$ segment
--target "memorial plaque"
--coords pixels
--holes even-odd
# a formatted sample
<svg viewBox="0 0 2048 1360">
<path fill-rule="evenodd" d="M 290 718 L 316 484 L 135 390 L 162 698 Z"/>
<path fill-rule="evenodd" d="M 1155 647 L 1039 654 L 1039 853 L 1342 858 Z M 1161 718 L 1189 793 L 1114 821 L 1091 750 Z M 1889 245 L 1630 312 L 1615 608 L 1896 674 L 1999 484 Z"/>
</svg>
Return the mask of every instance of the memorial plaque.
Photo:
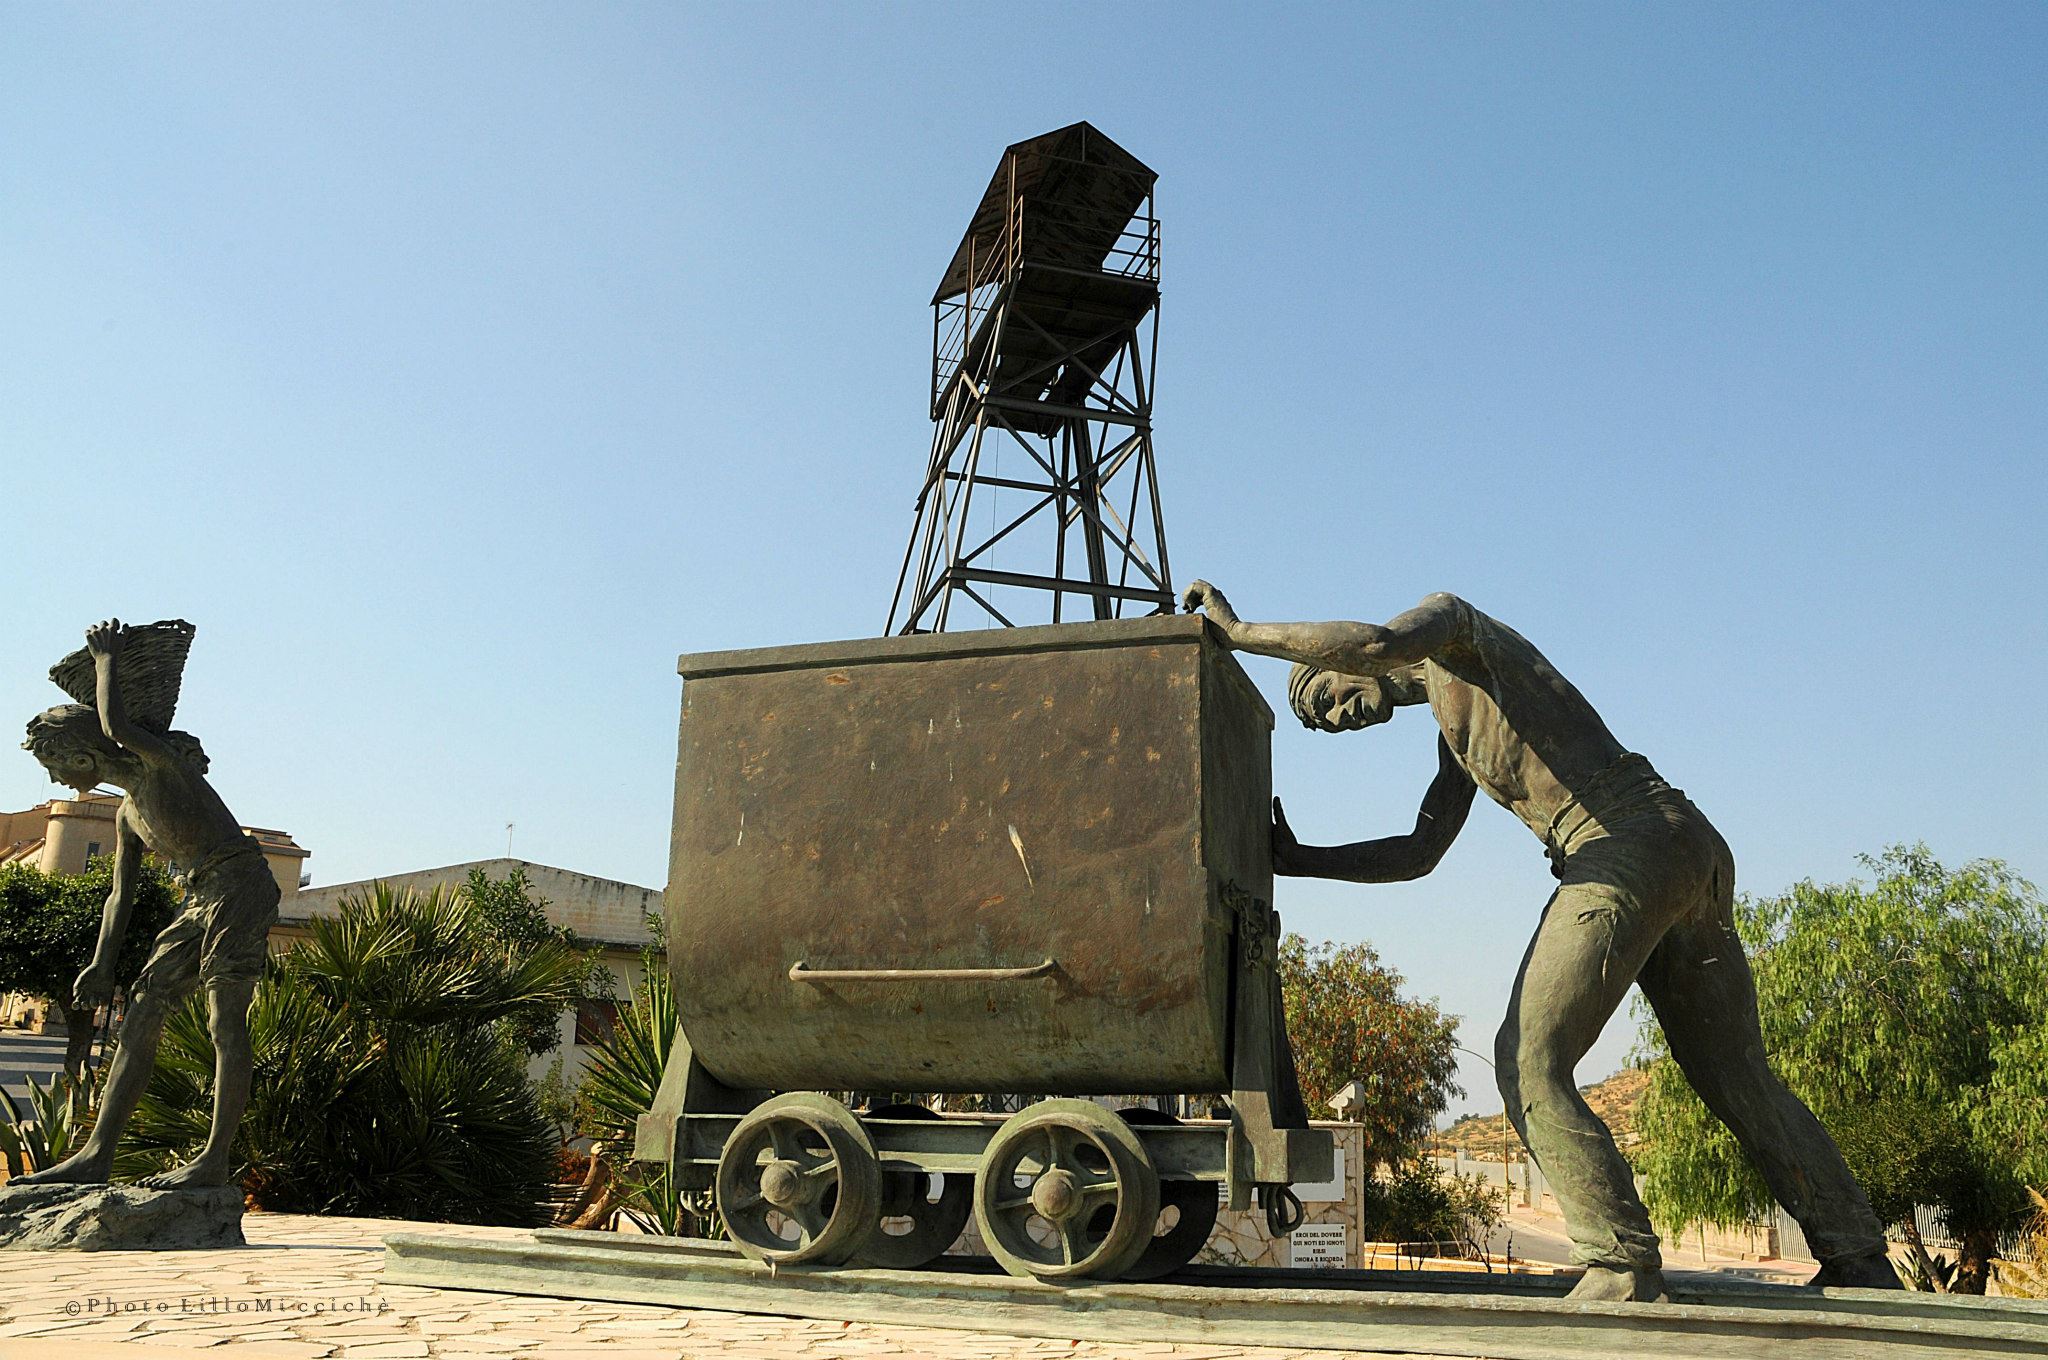
<svg viewBox="0 0 2048 1360">
<path fill-rule="evenodd" d="M 1302 1224 L 1289 1238 L 1289 1264 L 1296 1268 L 1339 1269 L 1346 1265 L 1346 1226 L 1340 1223 Z"/>
</svg>

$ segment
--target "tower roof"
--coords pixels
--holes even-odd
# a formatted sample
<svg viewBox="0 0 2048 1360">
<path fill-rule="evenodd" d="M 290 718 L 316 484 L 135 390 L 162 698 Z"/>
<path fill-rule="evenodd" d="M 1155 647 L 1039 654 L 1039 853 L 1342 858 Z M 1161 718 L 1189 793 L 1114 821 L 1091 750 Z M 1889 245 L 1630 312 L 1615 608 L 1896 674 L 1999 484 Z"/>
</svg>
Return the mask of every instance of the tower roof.
<svg viewBox="0 0 2048 1360">
<path fill-rule="evenodd" d="M 1088 122 L 1083 121 L 1010 145 L 1003 155 L 934 296 L 934 304 L 967 289 L 971 259 L 977 261 L 997 250 L 1013 198 L 1023 200 L 1032 219 L 1031 260 L 1083 270 L 1096 269 L 1153 187 L 1157 174 Z"/>
</svg>

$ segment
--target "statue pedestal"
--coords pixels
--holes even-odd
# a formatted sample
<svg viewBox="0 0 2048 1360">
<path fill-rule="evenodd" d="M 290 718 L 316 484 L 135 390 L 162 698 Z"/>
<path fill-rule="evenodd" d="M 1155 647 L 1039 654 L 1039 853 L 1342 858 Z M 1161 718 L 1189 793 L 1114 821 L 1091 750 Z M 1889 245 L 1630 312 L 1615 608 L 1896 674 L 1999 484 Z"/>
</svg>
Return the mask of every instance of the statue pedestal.
<svg viewBox="0 0 2048 1360">
<path fill-rule="evenodd" d="M 246 1246 L 242 1230 L 243 1194 L 237 1186 L 166 1190 L 109 1184 L 16 1186 L 0 1184 L 0 1250 L 171 1250 Z"/>
</svg>

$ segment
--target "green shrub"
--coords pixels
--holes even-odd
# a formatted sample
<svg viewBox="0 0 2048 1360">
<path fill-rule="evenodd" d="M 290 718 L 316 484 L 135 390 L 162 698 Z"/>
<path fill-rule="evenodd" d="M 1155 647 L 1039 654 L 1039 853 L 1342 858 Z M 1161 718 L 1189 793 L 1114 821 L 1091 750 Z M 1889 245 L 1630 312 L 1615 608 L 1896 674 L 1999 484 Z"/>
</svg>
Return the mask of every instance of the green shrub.
<svg viewBox="0 0 2048 1360">
<path fill-rule="evenodd" d="M 1487 1239 L 1503 1217 L 1507 1196 L 1479 1176 L 1457 1173 L 1446 1174 L 1426 1156 L 1417 1156 L 1392 1166 L 1385 1174 L 1366 1178 L 1362 1187 L 1361 1228 L 1366 1241 L 1441 1244 L 1474 1256 L 1483 1255 Z"/>
<path fill-rule="evenodd" d="M 393 891 L 381 883 L 364 895 L 342 900 L 337 916 L 315 920 L 309 941 L 276 959 L 256 994 L 249 1018 L 255 1069 L 252 1098 L 235 1142 L 242 1182 L 256 1204 L 270 1210 L 514 1225 L 544 1222 L 553 1188 L 558 1138 L 525 1071 L 528 1022 L 539 1007 L 560 1011 L 575 994 L 584 961 L 560 939 L 509 945 L 462 893 Z M 210 1108 L 214 1057 L 201 997 L 168 1020 L 152 1079 L 123 1146 L 129 1164 L 182 1161 L 204 1139 Z"/>
<path fill-rule="evenodd" d="M 0 1158 L 10 1178 L 48 1169 L 74 1153 L 91 1132 L 99 1085 L 104 1072 L 103 1066 L 79 1078 L 57 1075 L 46 1088 L 31 1077 L 26 1078 L 29 1099 L 25 1110 L 4 1089 L 0 1089 Z"/>
</svg>

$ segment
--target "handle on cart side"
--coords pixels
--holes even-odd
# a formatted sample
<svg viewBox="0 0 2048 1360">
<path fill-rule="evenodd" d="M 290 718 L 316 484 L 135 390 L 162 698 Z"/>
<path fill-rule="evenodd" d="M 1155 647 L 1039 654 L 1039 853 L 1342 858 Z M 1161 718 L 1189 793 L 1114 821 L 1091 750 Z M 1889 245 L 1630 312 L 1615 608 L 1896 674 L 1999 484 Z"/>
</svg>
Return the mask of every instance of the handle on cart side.
<svg viewBox="0 0 2048 1360">
<path fill-rule="evenodd" d="M 1050 975 L 1059 969 L 1056 959 L 1048 957 L 1040 963 L 1025 967 L 1003 968 L 864 969 L 816 970 L 809 968 L 803 959 L 793 963 L 788 971 L 789 980 L 796 982 L 975 981 L 997 981 L 1026 980 Z"/>
</svg>

